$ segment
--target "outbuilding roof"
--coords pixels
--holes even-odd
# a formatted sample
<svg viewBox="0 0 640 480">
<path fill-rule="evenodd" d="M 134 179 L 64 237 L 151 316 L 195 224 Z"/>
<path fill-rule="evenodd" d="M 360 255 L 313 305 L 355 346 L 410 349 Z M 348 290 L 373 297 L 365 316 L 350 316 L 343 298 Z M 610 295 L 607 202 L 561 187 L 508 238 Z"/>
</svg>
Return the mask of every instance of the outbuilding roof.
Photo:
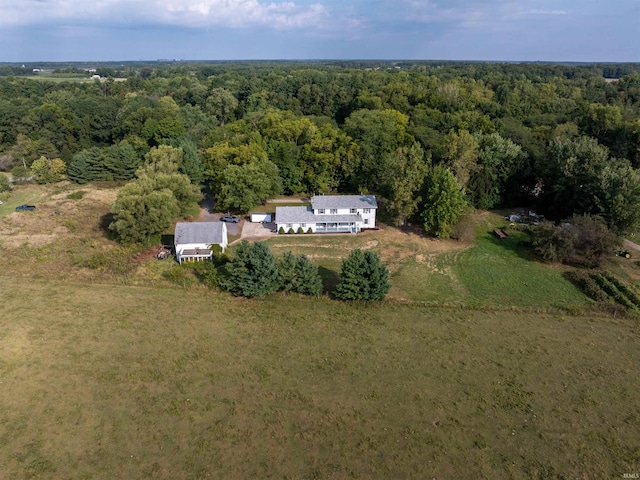
<svg viewBox="0 0 640 480">
<path fill-rule="evenodd" d="M 226 226 L 223 222 L 177 222 L 175 229 L 174 245 L 187 244 L 195 244 L 199 243 L 206 244 L 223 244 L 227 233 Z"/>
<path fill-rule="evenodd" d="M 359 209 L 366 208 L 377 208 L 377 202 L 374 195 L 319 195 L 314 197 L 310 200 L 314 209 L 336 209 L 355 208 Z"/>
</svg>

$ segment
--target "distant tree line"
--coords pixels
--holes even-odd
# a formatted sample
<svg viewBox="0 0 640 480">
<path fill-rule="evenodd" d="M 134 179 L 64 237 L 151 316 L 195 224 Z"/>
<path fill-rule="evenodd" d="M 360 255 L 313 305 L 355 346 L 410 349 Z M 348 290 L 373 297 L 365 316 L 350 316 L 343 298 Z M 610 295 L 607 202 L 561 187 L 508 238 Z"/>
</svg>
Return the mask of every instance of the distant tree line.
<svg viewBox="0 0 640 480">
<path fill-rule="evenodd" d="M 165 146 L 182 151 L 175 174 L 187 177 L 191 185 L 210 187 L 221 208 L 245 212 L 266 199 L 280 194 L 375 193 L 395 224 L 418 223 L 433 235 L 445 237 L 469 207 L 486 209 L 528 204 L 554 221 L 585 214 L 599 216 L 614 233 L 634 232 L 640 225 L 640 64 L 519 64 L 468 62 L 247 62 L 126 64 L 118 72 L 115 65 L 101 65 L 107 80 L 79 83 L 24 79 L 17 74 L 0 77 L 0 169 L 37 168 L 40 181 L 55 181 L 59 176 L 46 174 L 56 158 L 64 163 L 67 176 L 76 182 L 129 180 L 139 187 L 145 182 L 138 174 L 149 153 Z M 147 186 L 140 190 L 146 196 L 164 189 Z"/>
</svg>

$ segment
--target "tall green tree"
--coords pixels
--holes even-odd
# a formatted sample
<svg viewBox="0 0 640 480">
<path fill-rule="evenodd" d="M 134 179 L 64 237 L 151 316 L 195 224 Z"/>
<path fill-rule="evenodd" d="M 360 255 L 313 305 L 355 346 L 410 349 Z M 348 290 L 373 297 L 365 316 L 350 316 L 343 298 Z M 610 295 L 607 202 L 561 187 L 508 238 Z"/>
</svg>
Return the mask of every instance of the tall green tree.
<svg viewBox="0 0 640 480">
<path fill-rule="evenodd" d="M 549 146 L 546 158 L 538 166 L 544 183 L 542 198 L 552 219 L 566 218 L 574 214 L 588 214 L 602 216 L 613 231 L 621 234 L 635 230 L 640 224 L 640 176 L 628 161 L 611 158 L 607 148 L 601 145 L 594 139 L 586 137 L 575 139 L 554 139 Z"/>
<path fill-rule="evenodd" d="M 415 213 L 421 201 L 420 193 L 425 177 L 429 170 L 429 160 L 419 143 L 414 143 L 410 148 L 402 147 L 388 155 L 385 159 L 385 167 L 386 171 L 385 178 L 385 193 L 388 197 L 389 203 L 388 210 L 393 217 L 396 225 L 404 225 L 407 219 Z"/>
<path fill-rule="evenodd" d="M 233 113 L 238 106 L 238 101 L 232 93 L 222 88 L 214 88 L 206 99 L 206 108 L 207 112 L 216 117 L 220 125 L 224 126 L 225 122 L 233 116 Z"/>
<path fill-rule="evenodd" d="M 407 132 L 409 118 L 400 112 L 391 109 L 381 110 L 372 110 L 362 109 L 354 112 L 345 120 L 344 129 L 350 137 L 356 140 L 360 148 L 359 155 L 361 159 L 361 163 L 353 178 L 354 184 L 350 187 L 355 190 L 366 189 L 377 192 L 384 183 L 382 164 L 380 160 L 390 153 L 401 147 L 410 147 L 414 141 L 413 137 Z"/>
<path fill-rule="evenodd" d="M 286 292 L 308 295 L 319 296 L 322 292 L 322 281 L 317 268 L 305 255 L 296 256 L 288 250 L 278 262 L 278 267 L 281 282 L 280 289 Z"/>
<path fill-rule="evenodd" d="M 375 253 L 369 250 L 364 252 L 359 249 L 354 249 L 347 258 L 343 259 L 340 277 L 341 281 L 337 286 L 334 293 L 337 298 L 343 300 L 383 300 L 391 287 L 389 280 L 389 273 L 387 268 L 380 260 L 379 256 Z"/>
<path fill-rule="evenodd" d="M 448 238 L 451 232 L 451 228 L 464 213 L 467 207 L 464 191 L 450 170 L 441 166 L 435 166 L 426 177 L 423 189 L 423 205 L 421 215 L 426 232 L 441 238 Z"/>
<path fill-rule="evenodd" d="M 110 230 L 114 231 L 123 243 L 145 243 L 168 228 L 179 212 L 178 203 L 172 191 L 168 189 L 156 190 L 149 183 L 148 179 L 141 181 L 134 181 L 124 186 L 120 191 L 112 210 L 116 219 L 109 226 Z"/>
<path fill-rule="evenodd" d="M 267 160 L 263 160 L 240 165 L 229 165 L 223 171 L 220 181 L 214 188 L 220 208 L 225 209 L 233 209 L 245 212 L 258 205 L 267 199 L 273 198 L 282 192 L 282 185 L 277 166 Z"/>
<path fill-rule="evenodd" d="M 476 166 L 470 173 L 469 181 L 466 186 L 467 193 L 474 205 L 482 209 L 490 209 L 504 203 L 506 188 L 511 178 L 522 168 L 525 158 L 521 147 L 510 140 L 502 137 L 497 133 L 476 135 L 476 139 L 479 147 L 479 153 Z"/>
<path fill-rule="evenodd" d="M 45 184 L 58 182 L 62 180 L 68 166 L 60 159 L 48 159 L 43 156 L 39 159 L 33 162 L 31 166 L 31 173 L 35 176 L 38 183 Z"/>
<path fill-rule="evenodd" d="M 280 284 L 280 275 L 275 257 L 265 242 L 258 242 L 251 244 L 244 239 L 241 244 L 233 250 L 233 256 L 231 261 L 225 265 L 225 278 L 220 284 L 234 295 L 252 298 L 266 295 L 277 290 Z"/>
</svg>

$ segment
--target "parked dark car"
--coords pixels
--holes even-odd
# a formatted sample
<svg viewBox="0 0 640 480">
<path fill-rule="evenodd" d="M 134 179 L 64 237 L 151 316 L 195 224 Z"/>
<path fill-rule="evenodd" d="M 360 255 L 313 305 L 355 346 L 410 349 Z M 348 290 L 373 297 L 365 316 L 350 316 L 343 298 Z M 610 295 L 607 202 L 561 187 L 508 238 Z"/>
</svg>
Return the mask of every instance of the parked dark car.
<svg viewBox="0 0 640 480">
<path fill-rule="evenodd" d="M 236 216 L 232 215 L 223 215 L 220 220 L 224 222 L 237 223 L 241 222 L 240 221 L 240 218 Z"/>
<path fill-rule="evenodd" d="M 18 206 L 14 209 L 17 211 L 35 210 L 36 208 L 35 206 L 26 204 L 23 204 Z"/>
</svg>

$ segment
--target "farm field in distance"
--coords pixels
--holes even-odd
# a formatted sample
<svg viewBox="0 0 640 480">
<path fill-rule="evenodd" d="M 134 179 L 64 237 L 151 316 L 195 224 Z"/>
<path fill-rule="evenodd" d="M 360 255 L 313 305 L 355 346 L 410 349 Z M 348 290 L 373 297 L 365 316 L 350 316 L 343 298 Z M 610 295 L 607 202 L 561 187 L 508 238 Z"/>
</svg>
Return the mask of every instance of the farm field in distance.
<svg viewBox="0 0 640 480">
<path fill-rule="evenodd" d="M 499 214 L 480 213 L 474 218 L 477 235 L 473 242 L 438 241 L 389 227 L 355 236 L 284 235 L 268 241 L 274 253 L 306 253 L 319 267 L 328 290 L 337 282 L 341 259 L 354 247 L 376 250 L 390 267 L 392 288 L 387 301 L 368 305 L 277 294 L 258 300 L 244 300 L 200 286 L 190 271 L 178 278 L 176 263 L 152 260 L 152 251 L 120 246 L 104 232 L 117 188 L 63 183 L 52 186 L 18 186 L 0 211 L 0 472 L 8 478 L 493 478 L 614 478 L 640 471 L 640 400 L 636 394 L 640 331 L 637 317 L 609 316 L 591 310 L 590 301 L 561 276 L 565 267 L 543 265 L 532 260 L 520 243 L 524 236 L 514 228 L 505 242 L 491 236 L 492 227 L 505 224 Z M 612 258 L 612 268 L 637 288 L 638 266 L 624 259 Z M 19 203 L 36 203 L 35 212 L 14 212 Z"/>
</svg>

